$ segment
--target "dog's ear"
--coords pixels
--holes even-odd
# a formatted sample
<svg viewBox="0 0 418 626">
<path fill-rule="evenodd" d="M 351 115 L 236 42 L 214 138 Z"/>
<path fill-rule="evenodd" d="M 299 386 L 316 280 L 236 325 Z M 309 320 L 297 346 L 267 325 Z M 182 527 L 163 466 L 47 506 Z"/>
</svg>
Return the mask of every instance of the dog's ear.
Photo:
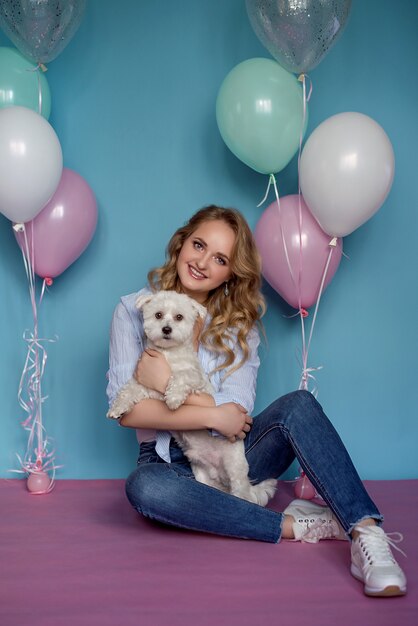
<svg viewBox="0 0 418 626">
<path fill-rule="evenodd" d="M 196 312 L 198 316 L 204 320 L 206 318 L 207 312 L 207 308 L 202 305 L 196 301 L 192 299 L 192 307 Z"/>
<path fill-rule="evenodd" d="M 136 300 L 135 304 L 136 308 L 140 310 L 142 309 L 144 305 L 151 301 L 151 300 L 153 296 L 152 294 L 144 294 L 140 296 Z"/>
</svg>

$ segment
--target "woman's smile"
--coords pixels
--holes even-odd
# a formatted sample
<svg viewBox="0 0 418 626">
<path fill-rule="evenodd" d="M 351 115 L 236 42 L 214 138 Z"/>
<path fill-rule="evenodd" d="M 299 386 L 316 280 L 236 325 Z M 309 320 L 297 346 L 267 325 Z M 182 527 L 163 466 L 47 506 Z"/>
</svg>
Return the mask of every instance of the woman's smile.
<svg viewBox="0 0 418 626">
<path fill-rule="evenodd" d="M 189 266 L 189 270 L 190 274 L 194 279 L 199 280 L 203 280 L 203 279 L 207 278 L 207 276 L 195 268 L 194 266 L 190 265 Z"/>
</svg>

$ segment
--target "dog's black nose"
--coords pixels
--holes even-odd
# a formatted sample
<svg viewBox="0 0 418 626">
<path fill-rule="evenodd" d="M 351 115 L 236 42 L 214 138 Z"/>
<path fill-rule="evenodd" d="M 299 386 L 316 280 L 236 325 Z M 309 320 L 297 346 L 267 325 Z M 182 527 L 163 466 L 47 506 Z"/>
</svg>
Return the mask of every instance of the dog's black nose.
<svg viewBox="0 0 418 626">
<path fill-rule="evenodd" d="M 166 326 L 162 328 L 162 331 L 164 335 L 170 335 L 172 331 L 172 328 L 170 326 Z"/>
</svg>

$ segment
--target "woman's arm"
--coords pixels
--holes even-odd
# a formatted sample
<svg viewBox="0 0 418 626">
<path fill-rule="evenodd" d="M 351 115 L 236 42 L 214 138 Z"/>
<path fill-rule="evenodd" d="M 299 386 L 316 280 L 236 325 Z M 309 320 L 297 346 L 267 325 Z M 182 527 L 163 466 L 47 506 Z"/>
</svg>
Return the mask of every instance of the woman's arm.
<svg viewBox="0 0 418 626">
<path fill-rule="evenodd" d="M 244 364 L 229 375 L 225 375 L 229 372 L 221 371 L 220 374 L 221 381 L 218 388 L 214 394 L 214 400 L 216 405 L 221 405 L 228 402 L 233 402 L 242 406 L 246 409 L 248 413 L 252 413 L 255 401 L 257 376 L 260 363 L 258 352 L 260 340 L 258 329 L 255 326 L 248 335 L 247 339 L 249 351 L 248 357 Z M 236 343 L 233 347 L 236 357 L 236 363 L 242 359 L 242 351 Z"/>
<path fill-rule="evenodd" d="M 172 412 L 163 401 L 151 399 L 145 399 L 136 404 L 132 410 L 121 417 L 120 424 L 124 427 L 164 430 L 192 430 L 215 429 L 227 438 L 232 438 L 249 431 L 253 419 L 246 413 L 245 409 L 234 403 L 227 403 L 220 406 L 196 405 L 185 404 Z"/>
<path fill-rule="evenodd" d="M 107 393 L 109 402 L 109 406 L 111 406 L 121 388 L 133 375 L 137 362 L 143 351 L 142 328 L 142 321 L 138 315 L 134 303 L 138 294 L 131 294 L 131 295 L 123 297 L 116 307 L 113 315 L 110 333 L 109 356 L 109 363 Z"/>
</svg>

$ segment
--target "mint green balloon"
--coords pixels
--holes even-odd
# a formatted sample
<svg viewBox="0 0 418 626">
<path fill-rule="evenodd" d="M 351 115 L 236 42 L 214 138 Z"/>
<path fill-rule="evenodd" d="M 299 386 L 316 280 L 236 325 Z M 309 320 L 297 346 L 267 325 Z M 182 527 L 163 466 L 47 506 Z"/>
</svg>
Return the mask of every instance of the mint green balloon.
<svg viewBox="0 0 418 626">
<path fill-rule="evenodd" d="M 293 74 L 285 70 L 274 60 L 263 58 L 254 58 L 243 62 L 234 67 L 224 80 L 219 91 L 216 104 L 216 117 L 220 133 L 228 148 L 243 162 L 258 172 L 265 174 L 277 173 L 286 166 L 298 150 L 302 129 L 304 134 L 307 124 L 307 107 L 304 122 L 303 107 L 303 94 L 302 85 Z"/>
<path fill-rule="evenodd" d="M 28 60 L 19 52 L 15 49 L 10 47 L 0 47 L 0 109 L 10 106 L 23 106 L 41 114 L 46 119 L 48 119 L 51 111 L 51 97 L 48 83 L 44 74 L 35 64 Z"/>
</svg>

